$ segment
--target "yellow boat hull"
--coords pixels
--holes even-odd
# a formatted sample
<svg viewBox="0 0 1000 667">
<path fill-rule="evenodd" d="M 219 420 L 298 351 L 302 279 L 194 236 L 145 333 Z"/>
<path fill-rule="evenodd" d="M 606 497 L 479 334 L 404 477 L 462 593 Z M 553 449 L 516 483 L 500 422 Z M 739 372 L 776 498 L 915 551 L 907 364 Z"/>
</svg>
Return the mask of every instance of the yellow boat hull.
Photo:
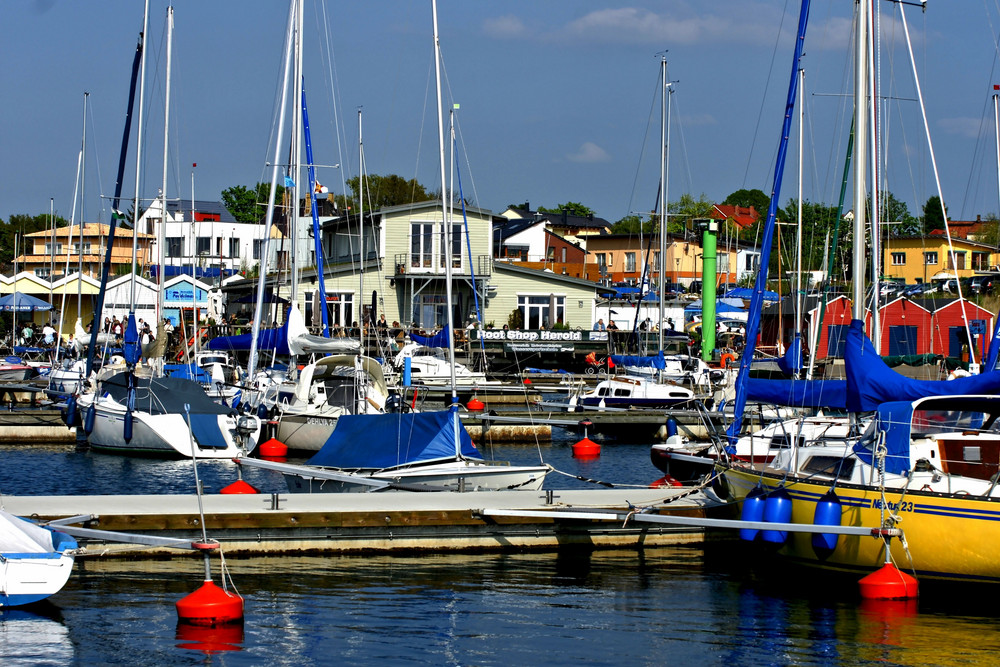
<svg viewBox="0 0 1000 667">
<path fill-rule="evenodd" d="M 915 490 L 886 490 L 884 495 L 874 488 L 838 483 L 835 491 L 842 504 L 841 525 L 878 528 L 890 513 L 900 518 L 896 526 L 903 530 L 905 542 L 895 538 L 891 540 L 890 551 L 892 560 L 899 568 L 923 578 L 1000 583 L 1000 499 L 958 494 L 944 494 Z M 801 480 L 766 474 L 747 468 L 719 466 L 728 500 L 741 502 L 759 481 L 768 492 L 783 485 L 792 500 L 792 523 L 814 524 L 816 502 L 832 487 L 829 480 Z M 870 572 L 884 565 L 884 541 L 878 537 L 839 536 L 835 550 L 826 558 L 820 560 L 812 546 L 812 534 L 790 533 L 780 553 L 796 561 L 829 569 Z"/>
</svg>

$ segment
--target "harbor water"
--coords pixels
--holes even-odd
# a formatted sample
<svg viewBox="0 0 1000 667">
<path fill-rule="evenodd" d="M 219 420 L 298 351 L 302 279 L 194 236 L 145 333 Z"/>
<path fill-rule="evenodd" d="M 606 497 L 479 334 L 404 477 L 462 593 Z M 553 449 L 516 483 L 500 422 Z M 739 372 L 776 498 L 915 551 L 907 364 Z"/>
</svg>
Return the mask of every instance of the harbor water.
<svg viewBox="0 0 1000 667">
<path fill-rule="evenodd" d="M 347 664 L 434 665 L 576 664 L 783 665 L 993 665 L 1000 644 L 990 595 L 934 595 L 909 603 L 860 604 L 855 587 L 814 573 L 760 565 L 766 554 L 750 554 L 737 542 L 722 537 L 694 547 L 598 551 L 576 548 L 545 552 L 275 557 L 226 560 L 234 585 L 247 600 L 244 624 L 208 629 L 178 625 L 174 602 L 199 587 L 204 573 L 197 559 L 109 561 L 94 555 L 79 559 L 66 588 L 41 605 L 0 613 L 0 652 L 4 665 L 142 664 L 171 665 Z M 6 494 L 64 494 L 185 493 L 195 488 L 191 463 L 103 455 L 64 447 L 14 447 L 0 449 L 0 491 Z M 558 436 L 540 448 L 543 459 L 566 474 L 546 480 L 553 489 L 589 484 L 576 477 L 644 486 L 660 475 L 648 461 L 648 444 L 606 443 L 599 460 L 573 460 L 570 447 L 578 435 Z M 199 475 L 210 492 L 236 479 L 229 462 L 199 462 Z M 535 446 L 501 446 L 495 456 L 523 463 L 538 461 Z M 265 491 L 283 491 L 281 480 L 260 471 L 247 471 L 246 479 Z"/>
</svg>

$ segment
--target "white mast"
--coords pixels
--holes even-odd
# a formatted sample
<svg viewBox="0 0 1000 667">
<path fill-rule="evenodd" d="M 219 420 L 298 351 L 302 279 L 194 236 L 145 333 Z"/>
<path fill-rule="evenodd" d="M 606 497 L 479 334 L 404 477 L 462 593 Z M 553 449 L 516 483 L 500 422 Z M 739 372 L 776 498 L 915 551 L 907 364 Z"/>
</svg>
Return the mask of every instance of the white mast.
<svg viewBox="0 0 1000 667">
<path fill-rule="evenodd" d="M 866 177 L 867 123 L 866 103 L 867 89 L 867 37 L 869 0 L 861 0 L 857 5 L 856 45 L 855 56 L 855 136 L 859 139 L 855 140 L 854 179 L 854 207 L 853 234 L 854 252 L 852 258 L 852 315 L 854 319 L 864 321 L 864 286 L 865 264 L 864 259 L 865 237 Z"/>
<path fill-rule="evenodd" d="M 165 257 L 165 228 L 167 217 L 167 206 L 168 151 L 170 96 L 172 53 L 173 15 L 173 6 L 167 6 L 167 50 L 165 92 L 163 148 L 161 197 L 161 216 L 157 231 L 158 263 L 158 279 L 159 279 L 155 327 L 158 336 L 162 330 L 162 320 L 164 311 Z"/>
<path fill-rule="evenodd" d="M 132 269 L 130 306 L 131 310 L 130 314 L 134 314 L 136 306 L 136 284 L 135 277 L 137 268 L 138 240 L 138 228 L 140 200 L 139 196 L 140 186 L 142 151 L 144 97 L 146 50 L 145 45 L 147 41 L 149 0 L 145 0 L 143 23 L 143 38 L 144 46 L 141 58 L 140 71 L 140 89 L 138 103 L 137 139 L 135 185 L 132 233 L 133 238 L 131 255 Z M 114 244 L 114 238 L 109 241 Z"/>
<path fill-rule="evenodd" d="M 805 136 L 804 131 L 804 108 L 805 104 L 804 87 L 804 69 L 798 69 L 799 80 L 799 135 L 798 180 L 797 227 L 796 270 L 796 293 L 794 317 L 794 335 L 793 346 L 798 346 L 795 351 L 796 359 L 795 378 L 799 377 L 800 373 L 801 349 L 802 342 L 801 329 L 801 323 L 803 304 L 802 264 L 803 224 L 803 163 Z"/>
<path fill-rule="evenodd" d="M 660 196 L 659 207 L 660 211 L 659 258 L 659 320 L 659 348 L 662 352 L 664 347 L 665 289 L 666 238 L 668 217 L 666 208 L 668 203 L 667 194 L 667 172 L 669 132 L 669 85 L 667 81 L 667 62 L 665 52 L 661 57 L 661 98 L 660 185 Z"/>
</svg>

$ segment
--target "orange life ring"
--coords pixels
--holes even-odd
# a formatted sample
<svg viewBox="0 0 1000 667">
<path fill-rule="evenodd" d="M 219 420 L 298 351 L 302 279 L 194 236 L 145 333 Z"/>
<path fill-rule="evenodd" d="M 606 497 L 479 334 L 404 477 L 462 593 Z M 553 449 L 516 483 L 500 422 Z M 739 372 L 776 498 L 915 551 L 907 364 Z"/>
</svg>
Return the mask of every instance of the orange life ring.
<svg viewBox="0 0 1000 667">
<path fill-rule="evenodd" d="M 721 363 L 722 367 L 728 367 L 729 363 L 736 361 L 736 355 L 731 353 L 727 353 L 722 355 L 720 364 Z"/>
</svg>

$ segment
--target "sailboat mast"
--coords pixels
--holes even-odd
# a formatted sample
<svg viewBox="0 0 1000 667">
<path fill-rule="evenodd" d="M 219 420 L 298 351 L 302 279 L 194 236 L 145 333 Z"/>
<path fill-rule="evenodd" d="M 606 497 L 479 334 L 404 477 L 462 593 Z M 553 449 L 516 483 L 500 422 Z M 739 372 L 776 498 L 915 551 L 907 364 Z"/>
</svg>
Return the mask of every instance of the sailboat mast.
<svg viewBox="0 0 1000 667">
<path fill-rule="evenodd" d="M 865 257 L 863 251 L 865 247 L 866 193 L 867 125 L 868 117 L 866 111 L 867 87 L 867 45 L 868 15 L 870 7 L 868 0 L 862 0 L 857 3 L 855 59 L 855 112 L 854 119 L 855 135 L 859 139 L 855 142 L 854 171 L 854 208 L 853 233 L 854 251 L 852 257 L 852 314 L 854 319 L 864 321 L 864 296 Z"/>
<path fill-rule="evenodd" d="M 167 198 L 169 126 L 171 79 L 173 19 L 173 6 L 167 6 L 167 47 L 165 93 L 163 149 L 161 196 L 161 215 L 157 230 L 157 237 L 158 287 L 155 325 L 158 334 L 162 329 L 162 319 L 164 311 L 165 299 L 164 290 L 165 228 L 167 217 Z"/>
<path fill-rule="evenodd" d="M 291 292 L 290 297 L 291 307 L 296 307 L 298 291 L 300 260 L 299 253 L 299 174 L 301 166 L 301 118 L 299 114 L 293 114 L 292 123 L 292 137 L 290 145 L 292 158 L 290 169 L 292 177 L 290 204 L 287 210 L 289 232 L 292 239 L 291 256 Z M 303 68 L 302 54 L 303 2 L 299 0 L 295 5 L 294 61 L 294 84 L 293 100 L 302 100 L 302 84 Z"/>
<path fill-rule="evenodd" d="M 799 68 L 799 132 L 797 221 L 796 240 L 796 291 L 794 321 L 794 338 L 793 342 L 794 376 L 799 378 L 801 367 L 801 329 L 803 306 L 803 292 L 802 275 L 803 269 L 802 256 L 803 234 L 803 164 L 805 135 L 804 134 L 804 82 L 804 68 Z"/>
<path fill-rule="evenodd" d="M 82 322 L 82 267 L 83 245 L 83 233 L 86 225 L 85 208 L 86 197 L 85 193 L 86 155 L 86 132 L 89 92 L 84 92 L 83 126 L 81 156 L 80 197 L 80 229 L 78 235 L 79 248 L 78 253 L 77 292 L 77 320 Z M 93 331 L 92 344 L 96 341 L 97 331 Z"/>
<path fill-rule="evenodd" d="M 136 282 L 135 278 L 137 266 L 138 244 L 138 224 L 140 213 L 140 187 L 143 133 L 144 92 L 145 85 L 146 71 L 145 63 L 146 59 L 144 50 L 140 65 L 140 82 L 137 121 L 137 135 L 135 185 L 132 233 L 132 249 L 131 254 L 132 270 L 130 304 L 131 314 L 134 314 L 136 306 Z M 145 0 L 143 20 L 143 35 L 147 35 L 148 27 L 148 20 L 149 0 Z"/>
<path fill-rule="evenodd" d="M 659 237 L 659 283 L 660 287 L 659 300 L 659 351 L 664 349 L 665 295 L 665 277 L 667 218 L 667 182 L 666 178 L 668 154 L 668 121 L 669 105 L 668 101 L 669 93 L 667 79 L 667 62 L 665 52 L 661 57 L 661 152 L 660 195 L 659 208 L 660 212 Z"/>
<path fill-rule="evenodd" d="M 872 326 L 870 338 L 876 351 L 881 353 L 881 326 L 879 309 L 882 279 L 881 216 L 878 160 L 879 152 L 879 99 L 875 66 L 875 60 L 878 56 L 877 39 L 878 31 L 873 14 L 869 14 L 868 46 L 869 50 L 868 64 L 868 115 L 870 124 L 868 141 L 870 142 L 869 157 L 871 204 L 870 210 L 872 282 L 874 286 L 872 301 Z"/>
<path fill-rule="evenodd" d="M 292 37 L 295 11 L 293 3 L 286 32 L 286 47 L 285 62 L 278 126 L 272 163 L 272 172 L 264 231 L 264 240 L 258 278 L 257 295 L 253 320 L 247 377 L 252 382 L 256 372 L 258 352 L 258 341 L 264 310 L 264 296 L 267 274 L 267 261 L 271 236 L 270 231 L 273 224 L 276 188 L 282 147 L 281 145 L 284 128 L 286 108 L 288 83 L 291 67 Z"/>
<path fill-rule="evenodd" d="M 440 66 L 440 44 L 438 31 L 437 2 L 432 0 L 434 55 L 436 86 L 439 162 L 440 179 L 442 202 L 442 228 L 444 244 L 442 259 L 445 265 L 446 319 L 449 335 L 449 352 L 451 392 L 453 405 L 457 404 L 455 365 L 454 327 L 452 283 L 452 233 L 447 204 L 447 175 L 445 169 L 445 159 L 442 93 Z M 458 437 L 456 432 L 456 447 Z"/>
</svg>

